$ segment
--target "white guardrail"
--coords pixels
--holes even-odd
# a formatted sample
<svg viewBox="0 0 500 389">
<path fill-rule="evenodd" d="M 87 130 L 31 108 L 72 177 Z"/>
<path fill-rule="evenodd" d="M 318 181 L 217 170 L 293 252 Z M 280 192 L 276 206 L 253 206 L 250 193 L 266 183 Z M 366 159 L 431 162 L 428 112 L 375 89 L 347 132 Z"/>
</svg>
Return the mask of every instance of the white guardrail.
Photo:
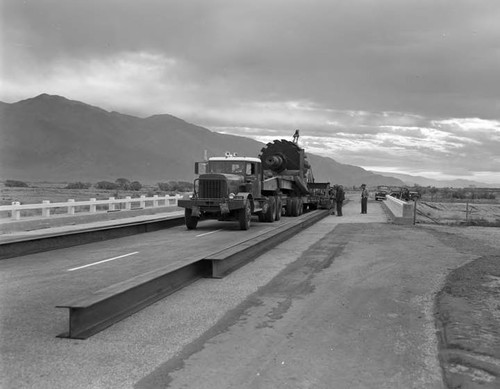
<svg viewBox="0 0 500 389">
<path fill-rule="evenodd" d="M 143 195 L 138 198 L 133 198 L 129 196 L 122 199 L 115 199 L 113 196 L 106 200 L 99 200 L 92 198 L 88 201 L 77 201 L 70 199 L 66 202 L 52 203 L 46 199 L 40 204 L 22 204 L 19 202 L 14 202 L 10 205 L 0 206 L 0 214 L 7 213 L 9 220 L 20 220 L 23 215 L 23 211 L 36 211 L 37 215 L 46 218 L 51 216 L 51 210 L 57 208 L 67 209 L 66 215 L 94 214 L 93 213 L 116 211 L 121 210 L 121 206 L 124 205 L 123 210 L 141 209 L 148 208 L 177 206 L 178 200 L 182 198 L 182 195 L 168 196 L 161 196 L 155 195 L 149 198 Z M 97 210 L 98 206 L 104 206 L 102 210 Z M 62 215 L 59 211 L 58 216 Z M 28 216 L 33 218 L 33 215 Z"/>
<path fill-rule="evenodd" d="M 413 219 L 414 209 L 414 201 L 408 202 L 404 201 L 388 195 L 386 198 L 385 203 L 386 205 L 395 217 L 400 218 L 409 219 Z"/>
</svg>

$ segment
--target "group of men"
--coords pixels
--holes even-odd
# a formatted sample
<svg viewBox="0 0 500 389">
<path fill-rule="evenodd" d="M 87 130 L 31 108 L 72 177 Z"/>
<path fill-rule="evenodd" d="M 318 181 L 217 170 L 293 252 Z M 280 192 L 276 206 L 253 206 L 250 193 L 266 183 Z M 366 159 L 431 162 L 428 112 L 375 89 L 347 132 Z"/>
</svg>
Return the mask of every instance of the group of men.
<svg viewBox="0 0 500 389">
<path fill-rule="evenodd" d="M 343 202 L 345 201 L 345 194 L 344 189 L 342 185 L 334 185 L 330 190 L 330 197 L 335 204 L 335 206 L 332 210 L 332 214 L 334 214 L 336 208 L 337 216 L 343 216 L 342 211 Z M 361 184 L 361 214 L 367 214 L 367 205 L 369 194 L 368 190 L 366 188 L 366 184 Z"/>
</svg>

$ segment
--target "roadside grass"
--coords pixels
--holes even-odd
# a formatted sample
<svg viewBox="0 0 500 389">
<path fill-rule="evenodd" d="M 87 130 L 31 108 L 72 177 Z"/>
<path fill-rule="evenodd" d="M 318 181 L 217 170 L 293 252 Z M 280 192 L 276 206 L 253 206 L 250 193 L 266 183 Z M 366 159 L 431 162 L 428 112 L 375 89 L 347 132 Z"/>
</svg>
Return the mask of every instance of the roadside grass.
<svg viewBox="0 0 500 389">
<path fill-rule="evenodd" d="M 417 203 L 417 222 L 425 224 L 431 223 L 434 224 L 462 226 L 473 226 L 496 227 L 500 226 L 500 204 L 489 202 L 476 202 L 472 203 L 460 202 L 433 202 L 421 201 Z"/>
</svg>

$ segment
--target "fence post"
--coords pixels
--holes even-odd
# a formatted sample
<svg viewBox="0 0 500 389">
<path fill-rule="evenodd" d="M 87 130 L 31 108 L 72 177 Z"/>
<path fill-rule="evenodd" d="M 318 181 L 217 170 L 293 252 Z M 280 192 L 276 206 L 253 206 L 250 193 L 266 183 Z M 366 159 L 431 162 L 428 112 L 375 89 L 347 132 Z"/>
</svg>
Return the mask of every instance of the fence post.
<svg viewBox="0 0 500 389">
<path fill-rule="evenodd" d="M 96 213 L 96 204 L 90 204 L 89 211 L 91 213 Z M 90 198 L 90 202 L 93 203 L 91 202 L 96 202 L 96 198 Z"/>
<path fill-rule="evenodd" d="M 131 210 L 131 196 L 126 196 L 125 199 L 127 200 L 125 204 L 125 210 Z"/>
<path fill-rule="evenodd" d="M 114 211 L 115 209 L 115 203 L 113 202 L 115 199 L 115 197 L 109 197 L 109 201 L 110 201 L 108 205 L 108 210 L 110 211 Z"/>
<path fill-rule="evenodd" d="M 467 200 L 466 205 L 466 223 L 468 223 L 469 219 L 469 203 Z"/>
<path fill-rule="evenodd" d="M 21 210 L 14 210 L 13 208 L 12 212 L 12 216 L 11 214 L 12 219 L 16 220 L 20 220 L 21 216 Z M 18 206 L 22 204 L 21 203 L 17 201 L 16 202 L 12 202 L 13 207 L 14 206 Z"/>
<path fill-rule="evenodd" d="M 75 207 L 69 203 L 73 203 L 76 201 L 73 199 L 68 199 L 68 214 L 70 215 L 74 215 L 75 213 Z"/>
<path fill-rule="evenodd" d="M 153 195 L 153 207 L 158 207 L 158 195 Z"/>
<path fill-rule="evenodd" d="M 417 224 L 416 223 L 417 207 L 417 200 L 415 197 L 414 200 L 413 221 L 413 225 Z"/>
<path fill-rule="evenodd" d="M 146 203 L 145 200 L 146 196 L 145 195 L 141 195 L 140 198 L 141 199 L 140 202 L 140 208 L 144 208 L 146 207 Z"/>
<path fill-rule="evenodd" d="M 46 207 L 42 207 L 42 217 L 50 217 L 50 208 Z M 50 200 L 44 200 L 43 199 L 42 204 L 50 204 Z"/>
</svg>

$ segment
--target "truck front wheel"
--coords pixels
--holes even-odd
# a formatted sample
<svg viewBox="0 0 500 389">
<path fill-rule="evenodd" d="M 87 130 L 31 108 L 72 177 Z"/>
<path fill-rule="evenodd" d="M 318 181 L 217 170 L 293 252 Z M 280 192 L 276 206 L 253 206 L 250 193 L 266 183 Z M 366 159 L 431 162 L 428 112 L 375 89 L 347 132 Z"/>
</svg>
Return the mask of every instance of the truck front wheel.
<svg viewBox="0 0 500 389">
<path fill-rule="evenodd" d="M 187 229 L 191 230 L 196 229 L 199 218 L 197 217 L 193 217 L 192 214 L 192 209 L 186 208 L 185 211 L 185 222 Z"/>
<path fill-rule="evenodd" d="M 241 230 L 248 230 L 250 226 L 251 214 L 251 208 L 250 201 L 247 200 L 243 209 L 241 209 L 240 208 L 238 217 L 239 225 Z"/>
</svg>

